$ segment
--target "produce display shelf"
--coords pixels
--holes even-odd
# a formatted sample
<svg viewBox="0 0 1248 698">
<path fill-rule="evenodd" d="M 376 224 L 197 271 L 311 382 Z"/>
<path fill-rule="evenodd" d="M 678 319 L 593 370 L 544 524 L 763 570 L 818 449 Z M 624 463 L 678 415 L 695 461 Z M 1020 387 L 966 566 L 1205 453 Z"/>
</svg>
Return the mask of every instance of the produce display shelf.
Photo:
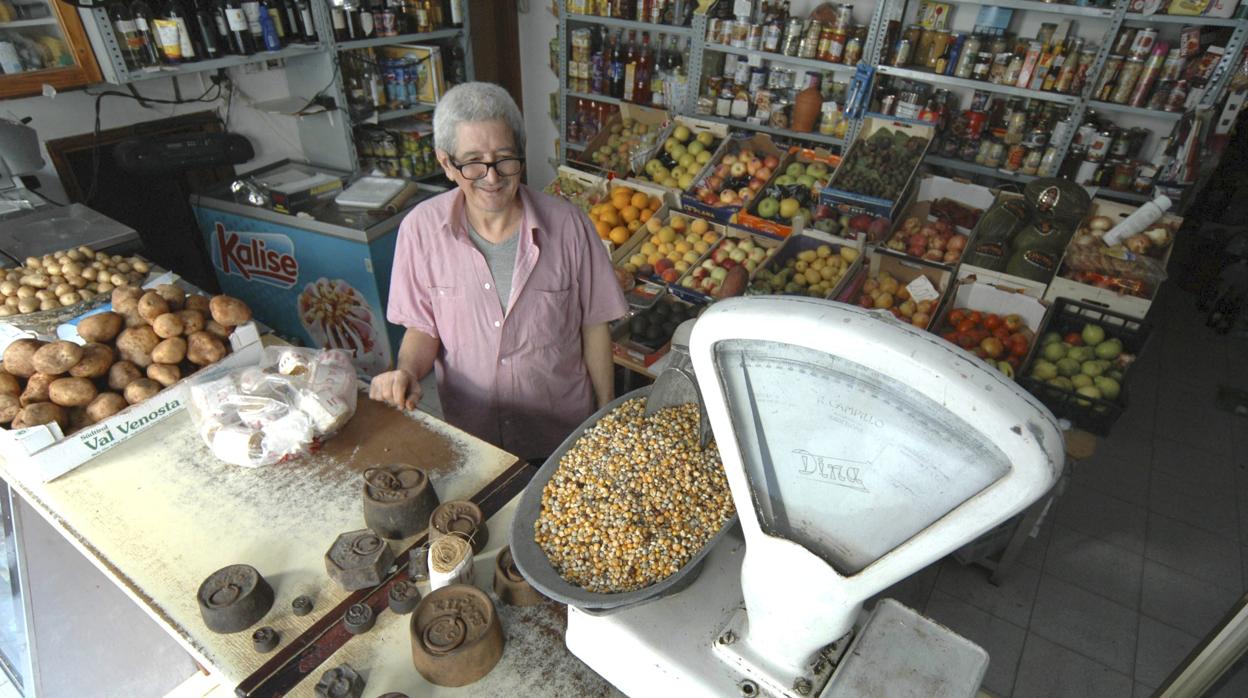
<svg viewBox="0 0 1248 698">
<path fill-rule="evenodd" d="M 458 37 L 463 33 L 461 28 L 448 28 L 430 32 L 405 34 L 394 36 L 344 41 L 336 43 L 336 49 L 340 51 L 369 48 L 404 43 L 416 43 Z"/>
<path fill-rule="evenodd" d="M 1076 105 L 1079 101 L 1079 96 L 995 84 L 991 82 L 960 78 L 914 69 L 889 66 L 881 66 L 876 69 L 881 74 L 921 81 L 1014 96 L 1036 99 L 1067 105 Z"/>
<path fill-rule="evenodd" d="M 1024 183 L 1034 180 L 1036 176 L 1007 171 L 949 158 L 929 154 L 923 161 L 927 164 L 965 172 L 972 174 L 994 177 L 1000 179 Z"/>
<path fill-rule="evenodd" d="M 1087 103 L 1090 109 L 1111 112 L 1131 114 L 1170 121 L 1177 121 L 1183 116 L 1182 112 L 1170 112 L 1136 107 L 1104 101 L 1091 100 Z"/>
<path fill-rule="evenodd" d="M 1190 16 L 1159 14 L 1148 14 L 1129 12 L 1124 15 L 1124 22 L 1136 24 L 1154 24 L 1159 23 L 1204 26 L 1236 27 L 1241 25 L 1245 20 L 1233 18 L 1222 18 L 1199 16 Z"/>
<path fill-rule="evenodd" d="M 705 46 L 706 50 L 748 57 L 756 56 L 762 60 L 814 70 L 845 73 L 852 73 L 856 72 L 856 66 L 819 60 L 788 56 L 781 54 L 754 50 L 717 43 L 707 43 Z"/>
<path fill-rule="evenodd" d="M 619 106 L 624 101 L 610 96 L 578 92 L 567 90 L 567 96 L 572 98 L 585 99 Z"/>
<path fill-rule="evenodd" d="M 823 135 L 817 132 L 800 132 L 728 118 L 709 115 L 697 115 L 695 118 L 768 134 L 798 140 L 810 141 L 840 147 L 845 147 L 845 139 Z"/>
<path fill-rule="evenodd" d="M 1112 7 L 1087 7 L 1065 4 L 1045 2 L 1034 0 L 952 0 L 956 4 L 990 5 L 990 6 L 1061 15 L 1110 19 L 1116 10 Z"/>
<path fill-rule="evenodd" d="M 670 25 L 591 15 L 569 13 L 566 19 L 570 22 L 575 22 L 604 25 L 609 27 L 645 31 L 654 31 L 681 36 L 688 36 L 692 33 L 690 28 Z"/>
<path fill-rule="evenodd" d="M 381 122 L 400 119 L 420 114 L 431 112 L 435 109 L 435 105 L 431 104 L 422 104 L 409 108 L 383 111 L 376 113 L 377 120 Z"/>
<path fill-rule="evenodd" d="M 0 22 L 0 29 L 14 29 L 26 27 L 53 25 L 58 24 L 55 17 L 50 16 L 42 18 L 17 20 L 6 22 Z"/>
<path fill-rule="evenodd" d="M 280 50 L 259 52 L 249 56 L 229 56 L 217 59 L 187 63 L 174 66 L 162 66 L 130 71 L 125 76 L 125 82 L 130 82 L 206 72 L 243 65 L 292 58 L 297 58 L 322 54 L 326 50 L 321 45 L 291 45 Z"/>
<path fill-rule="evenodd" d="M 1153 197 L 1147 194 L 1141 194 L 1131 191 L 1118 191 L 1107 188 L 1099 188 L 1095 194 L 1096 197 L 1117 200 L 1132 203 L 1142 204 L 1152 200 Z"/>
</svg>

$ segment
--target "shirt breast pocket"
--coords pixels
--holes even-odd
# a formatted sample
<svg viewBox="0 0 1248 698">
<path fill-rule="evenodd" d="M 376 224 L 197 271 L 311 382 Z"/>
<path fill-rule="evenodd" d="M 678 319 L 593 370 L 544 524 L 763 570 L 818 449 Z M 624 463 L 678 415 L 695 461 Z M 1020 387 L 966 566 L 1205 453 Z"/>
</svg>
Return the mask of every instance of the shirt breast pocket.
<svg viewBox="0 0 1248 698">
<path fill-rule="evenodd" d="M 526 289 L 527 301 L 526 315 L 521 323 L 523 344 L 528 348 L 534 349 L 552 346 L 565 346 L 574 342 L 579 342 L 579 308 L 571 287 L 560 289 Z"/>
<path fill-rule="evenodd" d="M 444 348 L 453 348 L 457 340 L 464 338 L 464 330 L 462 324 L 471 317 L 470 309 L 465 306 L 465 295 L 463 287 L 451 286 L 431 286 L 430 291 L 430 298 L 435 322 L 439 336 Z"/>
</svg>

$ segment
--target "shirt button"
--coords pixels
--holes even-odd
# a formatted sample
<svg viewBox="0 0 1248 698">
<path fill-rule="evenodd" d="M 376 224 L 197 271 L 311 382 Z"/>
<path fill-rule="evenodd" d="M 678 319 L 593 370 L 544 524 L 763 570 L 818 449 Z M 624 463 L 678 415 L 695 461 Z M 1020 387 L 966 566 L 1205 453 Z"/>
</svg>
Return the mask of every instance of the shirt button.
<svg viewBox="0 0 1248 698">
<path fill-rule="evenodd" d="M 488 290 L 492 287 L 491 286 L 489 283 L 485 283 L 484 286 L 485 289 Z"/>
<path fill-rule="evenodd" d="M 501 326 L 501 322 L 496 320 L 493 324 L 496 328 Z"/>
<path fill-rule="evenodd" d="M 507 365 L 509 363 L 509 359 L 508 358 L 504 358 L 499 362 L 503 365 Z"/>
</svg>

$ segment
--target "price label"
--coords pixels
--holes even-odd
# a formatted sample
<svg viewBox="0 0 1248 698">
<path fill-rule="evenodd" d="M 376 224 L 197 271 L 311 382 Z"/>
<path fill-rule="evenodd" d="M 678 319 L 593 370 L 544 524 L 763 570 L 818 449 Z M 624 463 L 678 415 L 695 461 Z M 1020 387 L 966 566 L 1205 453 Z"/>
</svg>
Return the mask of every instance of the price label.
<svg viewBox="0 0 1248 698">
<path fill-rule="evenodd" d="M 920 275 L 906 286 L 911 297 L 917 302 L 921 302 L 926 300 L 931 301 L 936 300 L 940 295 L 926 276 Z"/>
</svg>

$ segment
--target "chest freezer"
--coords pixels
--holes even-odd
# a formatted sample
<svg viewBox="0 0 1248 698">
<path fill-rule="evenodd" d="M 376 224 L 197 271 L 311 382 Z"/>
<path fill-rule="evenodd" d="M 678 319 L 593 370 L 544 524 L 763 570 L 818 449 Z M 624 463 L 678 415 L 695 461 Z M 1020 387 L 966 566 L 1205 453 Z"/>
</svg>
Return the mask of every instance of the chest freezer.
<svg viewBox="0 0 1248 698">
<path fill-rule="evenodd" d="M 213 269 L 223 292 L 246 301 L 257 317 L 280 335 L 306 347 L 344 349 L 351 353 L 358 372 L 369 377 L 388 369 L 397 353 L 403 330 L 385 321 L 385 311 L 399 223 L 413 206 L 443 190 L 423 183 L 415 196 L 398 211 L 371 212 L 341 207 L 331 199 L 312 199 L 293 207 L 292 214 L 249 203 L 245 194 L 234 194 L 228 187 L 191 197 L 191 206 L 210 255 Z M 325 169 L 327 175 L 349 177 L 346 173 Z M 252 174 L 260 180 L 271 167 Z"/>
</svg>

